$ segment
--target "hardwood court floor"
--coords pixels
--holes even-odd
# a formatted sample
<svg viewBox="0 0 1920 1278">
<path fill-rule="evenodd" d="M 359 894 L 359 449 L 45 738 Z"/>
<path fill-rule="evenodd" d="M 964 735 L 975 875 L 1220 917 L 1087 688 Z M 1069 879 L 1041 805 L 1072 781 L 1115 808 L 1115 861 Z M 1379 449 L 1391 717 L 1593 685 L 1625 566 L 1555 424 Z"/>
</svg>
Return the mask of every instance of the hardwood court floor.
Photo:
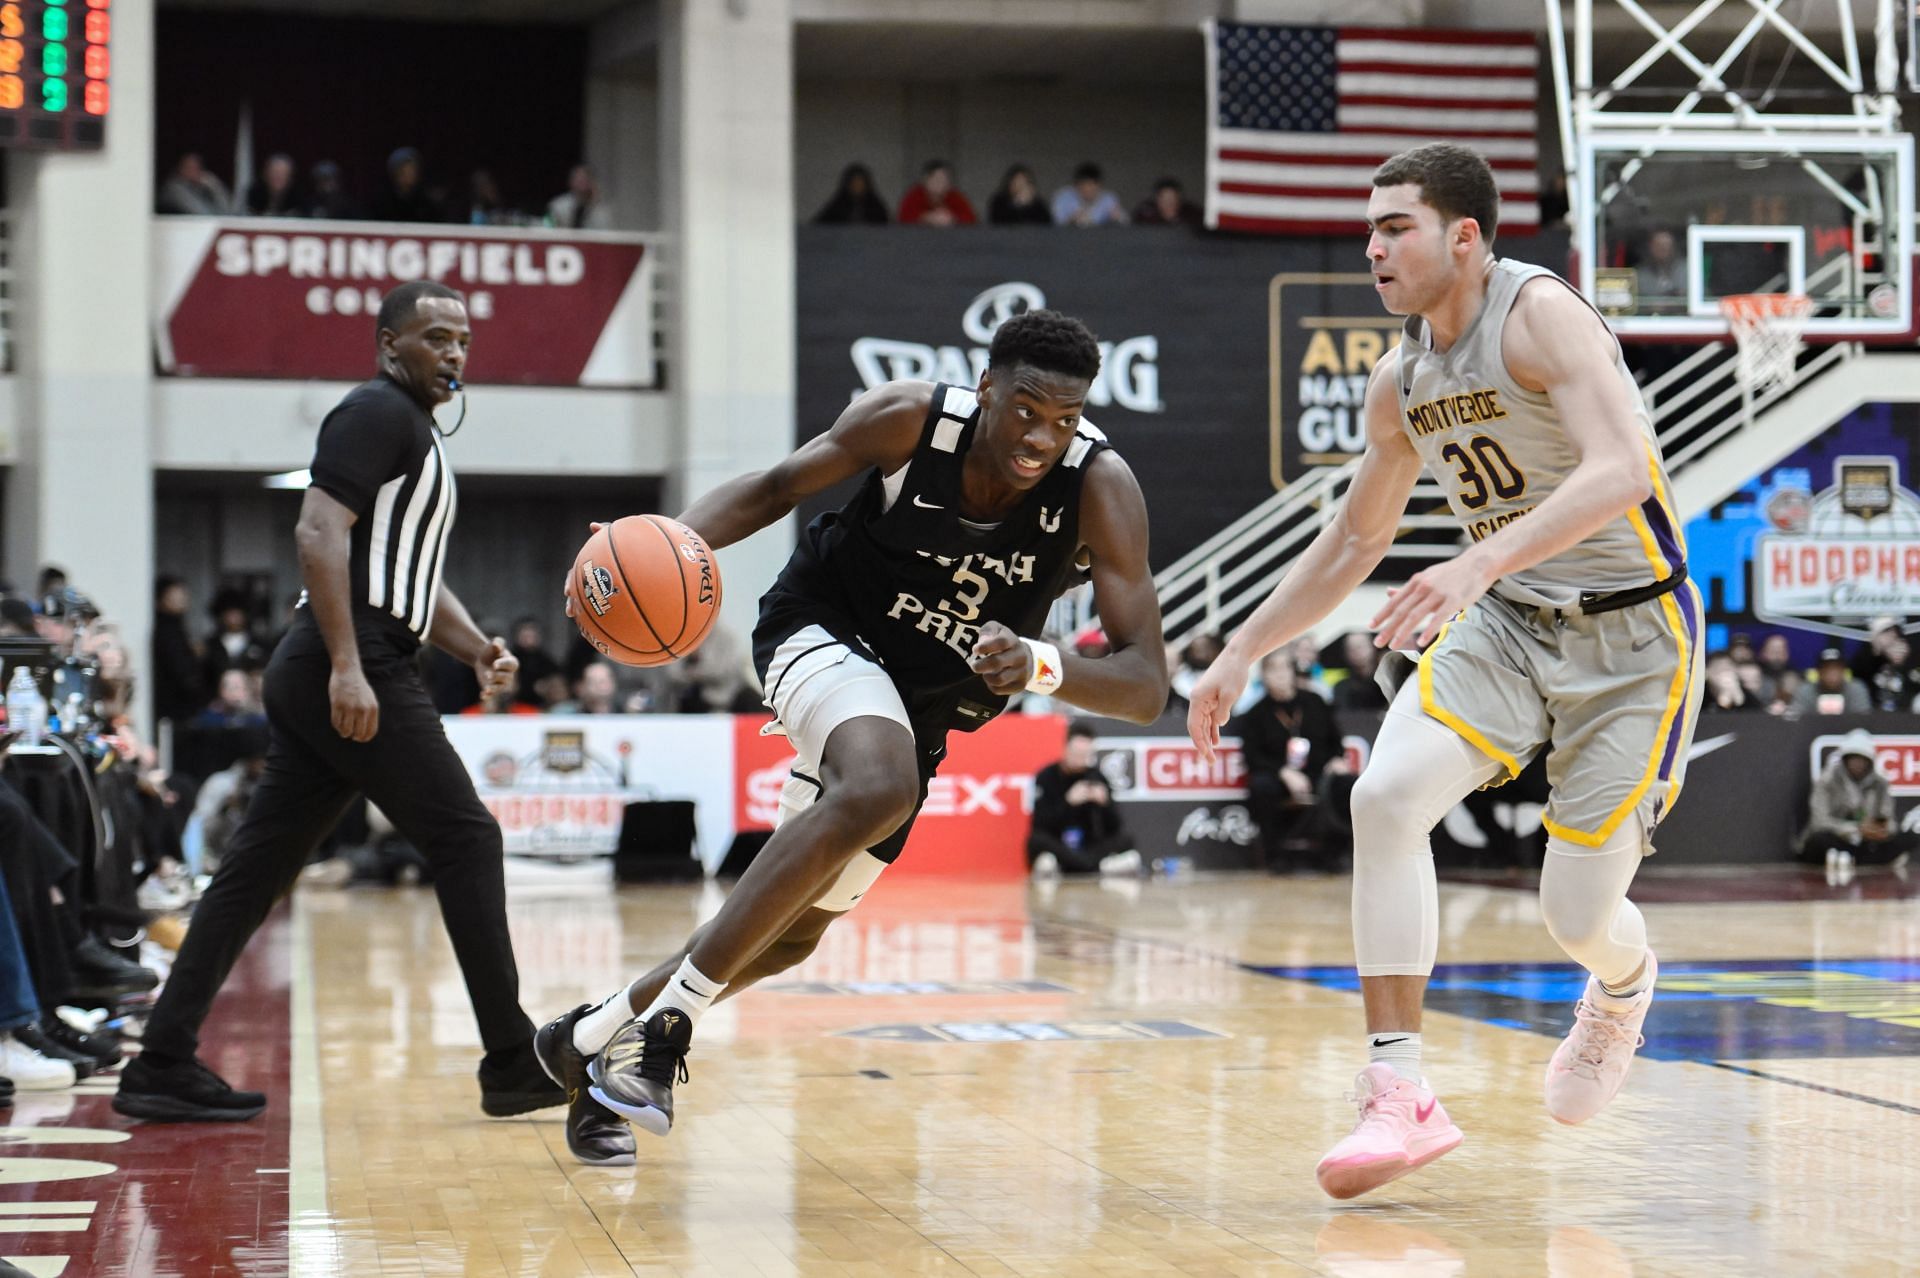
<svg viewBox="0 0 1920 1278">
<path fill-rule="evenodd" d="M 85 1120 L 131 1136 L 109 1150 L 132 1182 L 116 1191 L 97 1181 L 0 1187 L 0 1213 L 52 1212 L 51 1199 L 97 1199 L 91 1254 L 78 1236 L 0 1233 L 0 1254 L 74 1254 L 66 1274 L 188 1278 L 217 1274 L 408 1275 L 1149 1275 L 1533 1275 L 1920 1275 L 1920 900 L 1886 874 L 1842 887 L 1752 873 L 1647 879 L 1640 895 L 1664 966 L 1648 1044 L 1621 1101 L 1585 1128 L 1560 1128 L 1543 1113 L 1539 1080 L 1577 989 L 1522 886 L 1442 884 L 1443 957 L 1426 1031 L 1428 1070 L 1468 1142 L 1432 1168 L 1348 1205 L 1325 1199 L 1312 1179 L 1314 1161 L 1353 1121 L 1342 1095 L 1361 1059 L 1344 880 L 1226 876 L 1112 885 L 970 885 L 890 877 L 787 979 L 720 1006 L 703 1021 L 671 1138 L 642 1138 L 640 1167 L 592 1170 L 571 1162 L 556 1117 L 489 1122 L 477 1113 L 475 1030 L 429 891 L 303 892 L 277 935 L 295 978 L 286 1019 L 224 1001 L 208 1031 L 225 1069 L 258 1086 L 292 1040 L 290 1076 L 273 1103 L 291 1122 L 276 1164 L 269 1130 L 145 1128 L 87 1110 Z M 529 1011 L 544 1019 L 641 971 L 714 908 L 714 890 L 526 883 L 516 887 L 511 917 Z M 194 1149 L 229 1166 L 228 1208 L 209 1192 L 168 1199 Z M 291 1184 L 237 1204 L 239 1190 L 278 1166 Z M 225 1246 L 194 1243 L 204 1213 Z"/>
</svg>

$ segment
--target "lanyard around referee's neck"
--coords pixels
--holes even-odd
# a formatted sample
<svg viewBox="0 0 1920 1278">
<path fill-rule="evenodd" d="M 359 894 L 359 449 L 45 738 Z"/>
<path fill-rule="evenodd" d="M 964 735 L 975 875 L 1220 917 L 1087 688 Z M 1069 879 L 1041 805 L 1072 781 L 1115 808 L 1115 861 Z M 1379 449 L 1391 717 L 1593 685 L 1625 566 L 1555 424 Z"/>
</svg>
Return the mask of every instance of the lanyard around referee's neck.
<svg viewBox="0 0 1920 1278">
<path fill-rule="evenodd" d="M 464 423 L 467 413 L 468 403 L 465 391 L 463 387 L 458 393 L 460 397 L 460 410 L 458 418 L 450 429 L 442 429 L 435 419 L 434 426 L 443 440 L 450 438 L 459 430 Z"/>
</svg>

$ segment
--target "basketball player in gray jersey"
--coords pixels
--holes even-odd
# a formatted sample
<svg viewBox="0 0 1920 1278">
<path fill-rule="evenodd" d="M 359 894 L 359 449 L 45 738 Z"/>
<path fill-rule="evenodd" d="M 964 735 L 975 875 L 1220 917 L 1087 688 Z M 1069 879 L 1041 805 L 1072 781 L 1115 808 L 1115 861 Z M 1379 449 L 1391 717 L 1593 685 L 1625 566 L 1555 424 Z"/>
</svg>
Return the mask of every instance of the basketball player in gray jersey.
<svg viewBox="0 0 1920 1278">
<path fill-rule="evenodd" d="M 1368 445 L 1343 506 L 1199 683 L 1191 697 L 1190 734 L 1210 754 L 1256 659 L 1314 627 L 1376 568 L 1392 541 L 1423 467 L 1440 480 L 1469 543 L 1457 556 L 1413 575 L 1372 621 L 1380 647 L 1423 649 L 1414 675 L 1404 657 L 1390 652 L 1382 675 L 1404 677 L 1353 796 L 1355 948 L 1366 1013 L 1369 1063 L 1358 1078 L 1359 1123 L 1318 1165 L 1323 1190 L 1344 1199 L 1378 1187 L 1447 1153 L 1463 1140 L 1421 1074 L 1421 1004 L 1437 951 L 1439 919 L 1429 831 L 1466 793 L 1513 778 L 1538 751 L 1550 747 L 1549 843 L 1539 890 L 1548 932 L 1590 975 L 1571 1030 L 1545 1073 L 1546 1108 L 1563 1124 L 1588 1120 L 1617 1094 L 1636 1050 L 1658 972 L 1641 916 L 1625 895 L 1659 820 L 1676 800 L 1699 701 L 1701 601 L 1687 580 L 1683 544 L 1650 421 L 1613 336 L 1587 301 L 1554 274 L 1492 256 L 1499 201 L 1491 169 L 1474 151 L 1436 143 L 1395 156 L 1374 173 L 1367 253 L 1386 309 L 1408 316 L 1400 344 L 1376 365 L 1364 400 Z"/>
</svg>

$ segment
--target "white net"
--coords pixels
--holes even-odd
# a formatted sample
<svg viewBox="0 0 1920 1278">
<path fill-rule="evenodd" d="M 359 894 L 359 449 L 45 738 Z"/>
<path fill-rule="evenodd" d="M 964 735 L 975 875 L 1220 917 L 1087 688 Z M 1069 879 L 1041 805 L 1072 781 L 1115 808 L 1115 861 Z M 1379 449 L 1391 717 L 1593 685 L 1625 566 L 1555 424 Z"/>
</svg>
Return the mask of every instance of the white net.
<svg viewBox="0 0 1920 1278">
<path fill-rule="evenodd" d="M 1749 391 L 1772 385 L 1791 386 L 1797 377 L 1796 360 L 1803 346 L 1800 340 L 1814 309 L 1810 297 L 1790 294 L 1741 294 L 1722 297 L 1720 307 L 1738 344 L 1738 377 Z"/>
</svg>

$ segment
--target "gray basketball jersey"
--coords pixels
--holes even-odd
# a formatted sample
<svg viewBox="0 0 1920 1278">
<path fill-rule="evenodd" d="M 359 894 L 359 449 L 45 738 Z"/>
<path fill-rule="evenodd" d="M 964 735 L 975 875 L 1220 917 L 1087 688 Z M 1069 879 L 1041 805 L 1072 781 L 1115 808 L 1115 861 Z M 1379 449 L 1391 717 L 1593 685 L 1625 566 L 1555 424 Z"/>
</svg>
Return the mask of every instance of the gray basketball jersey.
<svg viewBox="0 0 1920 1278">
<path fill-rule="evenodd" d="M 1432 350 L 1425 321 L 1414 315 L 1406 320 L 1397 379 L 1401 417 L 1412 443 L 1446 491 L 1449 505 L 1475 543 L 1533 510 L 1565 481 L 1580 459 L 1548 395 L 1521 387 L 1508 373 L 1502 353 L 1503 330 L 1522 285 L 1543 275 L 1570 289 L 1572 285 L 1545 269 L 1497 258 L 1489 267 L 1487 297 L 1478 316 L 1445 354 Z M 1602 594 L 1644 586 L 1668 577 L 1684 566 L 1684 545 L 1650 417 L 1616 343 L 1612 363 L 1628 393 L 1645 444 L 1653 491 L 1645 503 L 1562 553 L 1497 581 L 1494 592 L 1523 605 L 1562 607 L 1576 604 L 1582 594 Z"/>
</svg>

